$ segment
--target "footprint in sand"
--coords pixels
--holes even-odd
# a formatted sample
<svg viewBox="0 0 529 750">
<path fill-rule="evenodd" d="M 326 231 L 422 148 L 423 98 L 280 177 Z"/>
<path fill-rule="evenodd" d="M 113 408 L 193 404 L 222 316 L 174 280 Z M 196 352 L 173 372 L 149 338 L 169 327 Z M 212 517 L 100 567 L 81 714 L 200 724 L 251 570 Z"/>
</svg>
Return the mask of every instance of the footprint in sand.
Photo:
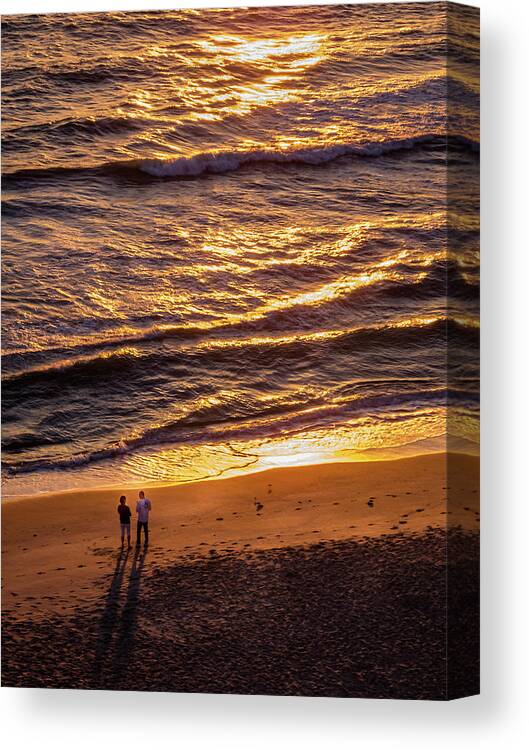
<svg viewBox="0 0 529 750">
<path fill-rule="evenodd" d="M 407 521 L 401 521 L 403 520 L 399 521 L 399 524 L 402 525 L 407 524 Z"/>
<path fill-rule="evenodd" d="M 216 518 L 216 521 L 222 521 L 224 520 L 223 517 L 220 517 Z"/>
<path fill-rule="evenodd" d="M 418 512 L 423 512 L 424 510 L 424 508 L 419 508 L 414 512 L 420 513 Z"/>
</svg>

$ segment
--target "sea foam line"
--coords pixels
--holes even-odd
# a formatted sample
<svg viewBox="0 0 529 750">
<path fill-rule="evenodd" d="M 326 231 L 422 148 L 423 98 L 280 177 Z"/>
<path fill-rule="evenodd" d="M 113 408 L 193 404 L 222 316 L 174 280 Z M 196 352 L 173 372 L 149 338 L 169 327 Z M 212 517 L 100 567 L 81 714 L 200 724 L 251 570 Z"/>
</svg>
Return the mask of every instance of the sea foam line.
<svg viewBox="0 0 529 750">
<path fill-rule="evenodd" d="M 479 144 L 463 136 L 455 135 L 447 139 L 446 133 L 414 135 L 407 138 L 351 144 L 346 143 L 328 144 L 298 149 L 269 148 L 244 150 L 209 151 L 172 159 L 152 158 L 114 161 L 102 164 L 79 166 L 55 166 L 23 169 L 4 173 L 3 180 L 29 179 L 69 174 L 98 173 L 104 174 L 137 173 L 156 178 L 173 178 L 188 179 L 210 174 L 223 174 L 235 171 L 245 166 L 270 164 L 320 166 L 346 156 L 363 158 L 380 156 L 425 145 L 447 148 L 452 145 L 465 147 L 473 151 L 479 151 Z"/>
<path fill-rule="evenodd" d="M 345 156 L 374 157 L 395 151 L 412 149 L 418 145 L 437 142 L 442 143 L 446 137 L 428 134 L 408 138 L 358 144 L 331 144 L 311 148 L 293 149 L 259 149 L 243 151 L 234 150 L 214 152 L 203 152 L 192 156 L 173 159 L 149 159 L 136 161 L 136 165 L 139 170 L 154 177 L 196 177 L 205 174 L 221 174 L 231 172 L 249 164 L 303 164 L 311 166 L 317 166 L 328 163 Z M 473 148 L 477 145 L 466 139 L 461 139 Z"/>
</svg>

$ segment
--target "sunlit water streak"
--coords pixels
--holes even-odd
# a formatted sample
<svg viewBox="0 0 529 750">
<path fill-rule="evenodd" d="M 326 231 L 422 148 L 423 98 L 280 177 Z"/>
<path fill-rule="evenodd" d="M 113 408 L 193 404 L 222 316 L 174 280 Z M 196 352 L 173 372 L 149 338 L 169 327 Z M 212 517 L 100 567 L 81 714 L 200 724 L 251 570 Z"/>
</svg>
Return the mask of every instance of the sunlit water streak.
<svg viewBox="0 0 529 750">
<path fill-rule="evenodd" d="M 330 461 L 370 460 L 445 449 L 448 413 L 453 448 L 474 452 L 477 444 L 478 241 L 477 202 L 479 76 L 477 30 L 463 8 L 447 77 L 445 4 L 416 4 L 10 17 L 3 22 L 3 346 L 4 492 L 11 494 L 81 486 L 186 481 L 278 466 Z M 450 188 L 453 194 L 447 233 L 446 92 L 451 91 Z M 446 377 L 448 336 L 454 342 L 450 383 Z"/>
</svg>

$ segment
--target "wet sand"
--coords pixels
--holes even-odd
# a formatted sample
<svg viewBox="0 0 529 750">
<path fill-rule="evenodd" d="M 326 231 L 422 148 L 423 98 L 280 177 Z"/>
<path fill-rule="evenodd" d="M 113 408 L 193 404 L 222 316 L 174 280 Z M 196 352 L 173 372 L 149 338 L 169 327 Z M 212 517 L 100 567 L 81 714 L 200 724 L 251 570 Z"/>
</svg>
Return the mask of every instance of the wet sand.
<svg viewBox="0 0 529 750">
<path fill-rule="evenodd" d="M 116 507 L 118 493 L 99 490 L 6 501 L 3 506 L 3 685 L 27 686 L 444 699 L 477 692 L 476 656 L 479 498 L 477 487 L 478 459 L 451 455 L 447 482 L 447 456 L 439 454 L 395 461 L 333 464 L 273 470 L 246 476 L 173 487 L 145 488 L 153 504 L 150 547 L 120 551 Z M 446 598 L 453 603 L 457 617 L 447 619 Z M 453 675 L 447 669 L 447 637 L 451 664 L 457 665 Z M 137 493 L 128 492 L 131 507 Z"/>
</svg>

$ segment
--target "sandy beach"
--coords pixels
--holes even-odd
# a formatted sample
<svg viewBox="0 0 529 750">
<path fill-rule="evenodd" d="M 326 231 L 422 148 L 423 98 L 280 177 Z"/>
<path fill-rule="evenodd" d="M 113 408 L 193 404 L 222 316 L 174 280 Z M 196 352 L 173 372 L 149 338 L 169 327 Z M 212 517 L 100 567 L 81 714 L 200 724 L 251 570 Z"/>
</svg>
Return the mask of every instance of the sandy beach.
<svg viewBox="0 0 529 750">
<path fill-rule="evenodd" d="M 150 547 L 121 552 L 116 508 L 119 492 L 96 490 L 9 500 L 3 503 L 3 684 L 24 686 L 387 697 L 446 699 L 475 689 L 475 670 L 464 671 L 475 656 L 467 654 L 451 660 L 459 673 L 447 679 L 445 638 L 454 627 L 461 643 L 476 638 L 479 503 L 477 458 L 452 454 L 447 465 L 447 455 L 437 454 L 393 461 L 331 464 L 279 469 L 234 478 L 169 487 L 144 487 L 153 505 Z M 455 622 L 446 621 L 447 571 L 451 595 L 459 601 Z M 138 492 L 128 492 L 128 502 L 133 507 Z"/>
</svg>

